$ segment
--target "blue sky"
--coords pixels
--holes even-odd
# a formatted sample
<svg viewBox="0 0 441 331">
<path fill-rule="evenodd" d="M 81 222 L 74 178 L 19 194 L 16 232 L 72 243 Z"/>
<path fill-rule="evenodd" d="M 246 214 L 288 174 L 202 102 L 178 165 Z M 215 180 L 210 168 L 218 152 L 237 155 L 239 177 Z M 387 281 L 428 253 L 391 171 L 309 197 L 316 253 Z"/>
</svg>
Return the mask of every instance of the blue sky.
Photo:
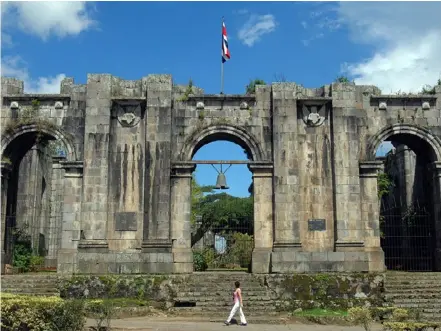
<svg viewBox="0 0 441 331">
<path fill-rule="evenodd" d="M 171 73 L 177 84 L 186 84 L 190 78 L 207 93 L 219 93 L 220 87 L 221 16 L 225 16 L 232 59 L 225 64 L 225 93 L 242 93 L 250 79 L 259 78 L 269 83 L 277 80 L 276 75 L 309 87 L 317 87 L 332 82 L 338 75 L 347 75 L 357 83 L 378 85 L 385 93 L 400 91 L 416 91 L 426 84 L 432 84 L 439 78 L 441 71 L 441 21 L 438 16 L 441 11 L 441 2 L 223 2 L 2 2 L 2 9 L 2 75 L 24 79 L 26 92 L 58 93 L 60 80 L 67 76 L 74 77 L 76 83 L 86 83 L 87 73 L 110 73 L 125 79 L 138 79 L 151 73 Z M 242 149 L 222 142 L 204 146 L 195 157 L 202 159 L 222 158 L 227 159 L 243 159 Z M 246 195 L 251 176 L 244 166 L 233 166 L 227 173 L 232 195 Z M 212 184 L 216 178 L 216 172 L 209 166 L 198 166 L 197 177 L 203 184 Z"/>
</svg>

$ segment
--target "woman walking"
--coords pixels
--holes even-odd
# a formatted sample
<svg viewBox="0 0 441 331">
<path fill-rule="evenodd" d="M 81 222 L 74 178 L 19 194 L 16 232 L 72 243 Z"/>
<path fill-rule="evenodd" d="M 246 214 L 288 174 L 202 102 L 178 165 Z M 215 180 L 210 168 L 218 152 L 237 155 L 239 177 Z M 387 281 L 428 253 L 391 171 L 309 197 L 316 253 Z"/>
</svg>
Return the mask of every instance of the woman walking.
<svg viewBox="0 0 441 331">
<path fill-rule="evenodd" d="M 235 284 L 235 288 L 236 288 L 233 294 L 233 298 L 234 304 L 232 309 L 228 318 L 225 322 L 226 325 L 230 325 L 231 319 L 233 318 L 239 308 L 240 321 L 241 321 L 240 325 L 242 326 L 246 326 L 247 324 L 242 308 L 243 308 L 243 304 L 240 286 L 240 282 L 236 280 Z"/>
</svg>

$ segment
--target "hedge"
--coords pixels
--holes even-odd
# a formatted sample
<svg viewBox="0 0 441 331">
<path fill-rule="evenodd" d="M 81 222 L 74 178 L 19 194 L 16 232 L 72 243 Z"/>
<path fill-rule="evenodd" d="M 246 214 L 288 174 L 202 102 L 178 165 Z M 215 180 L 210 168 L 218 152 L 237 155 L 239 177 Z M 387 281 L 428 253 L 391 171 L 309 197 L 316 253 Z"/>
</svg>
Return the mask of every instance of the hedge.
<svg viewBox="0 0 441 331">
<path fill-rule="evenodd" d="M 80 331 L 84 329 L 85 323 L 85 315 L 84 302 L 80 300 L 64 300 L 58 297 L 50 297 L 26 296 L 1 293 L 1 330 L 28 331 L 28 330 L 39 331 Z"/>
</svg>

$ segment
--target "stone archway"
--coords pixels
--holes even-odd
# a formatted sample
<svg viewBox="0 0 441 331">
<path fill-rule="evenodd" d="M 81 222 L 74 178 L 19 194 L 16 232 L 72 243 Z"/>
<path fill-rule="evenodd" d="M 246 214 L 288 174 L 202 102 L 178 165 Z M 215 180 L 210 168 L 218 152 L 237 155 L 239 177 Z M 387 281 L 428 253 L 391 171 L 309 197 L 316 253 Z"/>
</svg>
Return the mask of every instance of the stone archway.
<svg viewBox="0 0 441 331">
<path fill-rule="evenodd" d="M 248 166 L 253 175 L 254 207 L 254 245 L 251 268 L 253 273 L 270 273 L 270 260 L 273 242 L 273 165 L 271 161 L 266 160 L 265 155 L 257 139 L 241 127 L 224 124 L 220 125 L 213 125 L 193 133 L 186 141 L 179 156 L 179 161 L 173 162 L 171 177 L 171 233 L 174 262 L 174 273 L 193 272 L 193 263 L 191 245 L 191 230 L 190 226 L 191 204 L 191 184 L 192 174 L 198 162 L 192 161 L 194 154 L 203 146 L 214 141 L 223 140 L 235 143 L 245 149 L 250 159 Z"/>
<path fill-rule="evenodd" d="M 44 126 L 36 124 L 27 124 L 18 126 L 2 135 L 0 151 L 1 159 L 1 191 L 2 207 L 1 220 L 2 234 L 1 239 L 2 267 L 1 273 L 4 273 L 5 259 L 6 255 L 5 248 L 6 242 L 10 241 L 10 235 L 6 229 L 8 221 L 8 216 L 15 224 L 15 209 L 18 207 L 8 208 L 8 204 L 13 205 L 17 205 L 17 188 L 14 187 L 18 180 L 20 163 L 25 154 L 32 148 L 36 141 L 36 134 L 44 136 L 50 140 L 57 140 L 61 142 L 65 150 L 65 156 L 53 158 L 51 175 L 44 182 L 56 180 L 54 188 L 45 193 L 49 199 L 45 200 L 50 212 L 47 222 L 49 228 L 55 230 L 45 235 L 49 236 L 47 240 L 50 244 L 50 248 L 46 257 L 52 261 L 50 262 L 56 265 L 59 237 L 61 233 L 63 206 L 62 207 L 65 181 L 64 174 L 65 166 L 76 162 L 77 156 L 75 147 L 69 135 L 59 128 L 55 126 Z"/>
<path fill-rule="evenodd" d="M 42 134 L 50 136 L 56 140 L 60 140 L 67 149 L 67 153 L 66 157 L 68 161 L 75 161 L 77 158 L 75 147 L 71 141 L 63 131 L 57 128 L 39 126 L 36 124 L 31 124 L 27 125 L 18 126 L 13 132 L 6 134 L 2 135 L 1 140 L 0 154 L 3 159 L 8 148 L 15 139 L 26 134 L 36 133 L 38 132 Z"/>
<path fill-rule="evenodd" d="M 428 195 L 433 212 L 430 210 L 431 218 L 430 223 L 434 225 L 434 229 L 428 231 L 436 235 L 427 241 L 433 240 L 435 251 L 432 270 L 441 270 L 441 164 L 441 140 L 428 129 L 408 124 L 395 124 L 383 128 L 368 140 L 366 160 L 360 163 L 360 173 L 362 222 L 365 224 L 371 224 L 367 230 L 377 229 L 372 232 L 377 234 L 367 238 L 367 247 L 373 250 L 382 251 L 380 235 L 380 226 L 379 221 L 380 217 L 386 217 L 383 213 L 382 202 L 377 195 L 377 183 L 378 173 L 384 169 L 383 161 L 376 161 L 376 152 L 382 142 L 391 140 L 399 144 L 404 144 L 411 150 L 417 153 L 423 160 L 425 169 L 424 174 L 424 180 L 431 183 L 432 188 Z M 396 218 L 396 211 L 389 207 L 392 218 Z M 400 210 L 402 201 L 400 200 L 395 207 Z M 387 252 L 384 258 L 387 262 L 388 257 Z M 423 219 L 422 214 L 419 218 Z"/>
</svg>

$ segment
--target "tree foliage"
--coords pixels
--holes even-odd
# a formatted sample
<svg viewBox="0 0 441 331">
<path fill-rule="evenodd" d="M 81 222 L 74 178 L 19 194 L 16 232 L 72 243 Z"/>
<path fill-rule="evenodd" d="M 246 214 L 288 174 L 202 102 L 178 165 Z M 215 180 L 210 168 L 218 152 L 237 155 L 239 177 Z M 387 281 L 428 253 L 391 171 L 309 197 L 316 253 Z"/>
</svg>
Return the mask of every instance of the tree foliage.
<svg viewBox="0 0 441 331">
<path fill-rule="evenodd" d="M 435 88 L 435 86 L 427 85 L 426 85 L 422 88 L 421 93 L 422 94 L 429 94 L 434 95 L 436 93 Z M 438 79 L 437 84 L 435 85 L 440 85 L 441 87 L 441 79 Z"/>
<path fill-rule="evenodd" d="M 377 184 L 378 190 L 378 198 L 381 200 L 382 197 L 390 193 L 391 187 L 392 189 L 393 183 L 391 177 L 387 173 L 381 172 L 378 175 L 378 180 Z"/>
<path fill-rule="evenodd" d="M 192 207 L 191 214 L 191 223 L 195 225 L 196 219 L 196 217 L 199 213 L 199 209 L 195 206 L 199 206 L 205 195 L 213 192 L 214 188 L 214 186 L 210 186 L 208 185 L 204 186 L 200 185 L 197 182 L 195 177 L 193 173 L 191 191 L 191 203 Z"/>
<path fill-rule="evenodd" d="M 214 233 L 218 233 L 222 231 L 233 231 L 252 234 L 253 217 L 254 211 L 252 196 L 243 198 L 238 197 L 234 197 L 226 193 L 219 193 L 207 194 L 201 193 L 201 188 L 193 178 L 193 182 L 197 189 L 192 198 L 192 216 L 196 221 L 196 216 L 199 216 L 201 220 L 200 224 L 197 224 L 197 229 L 192 236 L 192 246 L 200 240 L 209 229 Z M 212 192 L 213 188 L 209 186 L 204 188 L 208 192 Z"/>
<path fill-rule="evenodd" d="M 255 93 L 256 85 L 266 85 L 265 81 L 264 81 L 260 79 L 253 79 L 255 80 L 251 80 L 249 84 L 246 87 L 246 94 L 253 94 Z"/>
</svg>

